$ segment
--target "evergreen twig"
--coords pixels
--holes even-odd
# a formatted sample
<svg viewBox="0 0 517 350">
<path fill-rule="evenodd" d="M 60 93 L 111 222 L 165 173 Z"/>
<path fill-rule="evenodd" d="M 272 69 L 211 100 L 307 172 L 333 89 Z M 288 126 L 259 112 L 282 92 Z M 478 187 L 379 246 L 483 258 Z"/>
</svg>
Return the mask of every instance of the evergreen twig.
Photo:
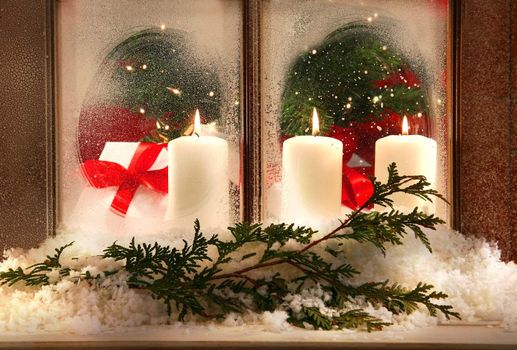
<svg viewBox="0 0 517 350">
<path fill-rule="evenodd" d="M 431 317 L 441 313 L 447 318 L 461 318 L 450 306 L 434 302 L 448 297 L 445 293 L 434 291 L 432 285 L 420 283 L 412 289 L 387 281 L 353 285 L 351 279 L 360 272 L 346 261 L 341 252 L 333 249 L 327 244 L 323 250 L 335 259 L 331 259 L 313 248 L 333 241 L 337 243 L 350 239 L 362 243 L 371 243 L 384 254 L 388 245 L 400 245 L 409 230 L 431 251 L 430 242 L 421 228 L 435 229 L 443 220 L 415 209 L 407 214 L 392 208 L 393 202 L 390 196 L 396 193 L 407 193 L 429 201 L 433 197 L 444 198 L 434 190 L 428 188 L 429 184 L 424 176 L 400 176 L 394 163 L 388 167 L 388 181 L 382 184 L 374 179 L 374 194 L 362 207 L 352 212 L 333 230 L 321 238 L 313 240 L 314 231 L 309 228 L 283 224 L 274 224 L 264 227 L 260 224 L 239 223 L 229 229 L 233 239 L 222 242 L 216 235 L 206 238 L 201 231 L 199 221 L 195 222 L 192 242 L 184 241 L 181 249 L 157 244 L 137 244 L 134 238 L 127 247 L 114 243 L 105 249 L 102 257 L 124 262 L 124 269 L 128 274 L 127 283 L 129 287 L 148 291 L 155 298 L 164 301 L 169 315 L 176 314 L 179 320 L 184 320 L 189 314 L 218 319 L 231 312 L 239 313 L 284 310 L 290 315 L 288 321 L 294 325 L 325 329 L 348 328 L 363 328 L 369 331 L 381 329 L 389 324 L 356 307 L 351 309 L 349 305 L 360 298 L 368 303 L 385 307 L 395 314 L 403 313 L 410 314 L 421 306 L 427 308 Z M 59 258 L 67 245 L 55 250 L 56 254 L 45 261 L 25 269 L 19 268 L 0 273 L 0 283 L 11 285 L 20 282 L 30 285 L 49 285 L 48 272 L 58 268 L 62 279 L 70 274 L 70 269 L 61 265 Z M 286 301 L 290 295 L 301 293 L 303 289 L 319 287 L 328 294 L 328 298 L 323 298 L 325 307 L 331 309 L 333 313 L 325 313 L 313 306 L 303 306 L 301 310 L 293 310 Z M 389 212 L 363 211 L 371 204 L 392 207 Z M 289 267 L 296 273 L 287 275 L 281 266 Z M 215 258 L 208 254 L 209 249 L 215 249 L 218 253 Z M 233 268 L 229 263 L 249 264 L 239 268 Z M 297 248 L 291 248 L 290 242 L 294 242 Z M 269 277 L 260 271 L 267 269 Z M 92 279 L 87 273 L 84 279 Z"/>
<path fill-rule="evenodd" d="M 56 247 L 54 256 L 46 255 L 47 259 L 44 261 L 30 266 L 25 269 L 19 267 L 15 269 L 9 268 L 8 271 L 0 272 L 0 285 L 6 285 L 11 286 L 18 282 L 23 282 L 29 286 L 45 285 L 49 283 L 49 273 L 55 269 L 59 269 L 59 274 L 61 277 L 68 276 L 70 272 L 70 268 L 64 267 L 61 265 L 60 260 L 62 254 L 65 249 L 71 246 L 74 243 L 72 242 L 57 249 Z M 25 270 L 29 271 L 26 274 Z"/>
</svg>

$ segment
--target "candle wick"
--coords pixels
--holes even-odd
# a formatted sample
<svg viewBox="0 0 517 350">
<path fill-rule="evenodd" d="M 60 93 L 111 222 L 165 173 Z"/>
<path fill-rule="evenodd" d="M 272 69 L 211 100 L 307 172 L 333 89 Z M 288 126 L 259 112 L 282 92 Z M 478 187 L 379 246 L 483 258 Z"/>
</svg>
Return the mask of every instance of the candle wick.
<svg viewBox="0 0 517 350">
<path fill-rule="evenodd" d="M 200 136 L 198 132 L 196 132 L 192 133 L 198 137 L 200 137 Z"/>
</svg>

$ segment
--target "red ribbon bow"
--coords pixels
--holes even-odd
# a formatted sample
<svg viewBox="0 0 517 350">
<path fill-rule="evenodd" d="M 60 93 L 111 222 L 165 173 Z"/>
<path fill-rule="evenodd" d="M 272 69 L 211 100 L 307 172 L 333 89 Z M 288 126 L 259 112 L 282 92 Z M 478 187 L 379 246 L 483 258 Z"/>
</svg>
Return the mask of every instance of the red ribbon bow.
<svg viewBox="0 0 517 350">
<path fill-rule="evenodd" d="M 342 204 L 346 205 L 349 208 L 355 210 L 364 205 L 370 198 L 373 194 L 374 190 L 373 185 L 370 179 L 355 168 L 350 168 L 344 162 L 343 166 L 342 179 Z"/>
<path fill-rule="evenodd" d="M 149 171 L 162 150 L 168 144 L 144 143 L 139 143 L 137 148 L 127 169 L 118 163 L 100 160 L 86 160 L 81 166 L 84 173 L 90 184 L 96 188 L 102 188 L 115 186 L 119 186 L 116 194 L 111 204 L 111 208 L 116 212 L 124 216 L 126 213 L 137 189 L 141 185 L 145 186 L 158 192 L 168 193 L 168 167 L 157 170 Z"/>
<path fill-rule="evenodd" d="M 356 131 L 353 127 L 342 127 L 337 125 L 333 125 L 330 132 L 329 136 L 337 139 L 343 142 L 343 155 L 342 184 L 342 193 L 341 200 L 342 204 L 354 210 L 357 209 L 365 204 L 373 194 L 373 185 L 369 178 L 362 172 L 360 168 L 350 168 L 347 165 L 353 154 L 359 150 L 359 143 L 361 140 Z"/>
</svg>

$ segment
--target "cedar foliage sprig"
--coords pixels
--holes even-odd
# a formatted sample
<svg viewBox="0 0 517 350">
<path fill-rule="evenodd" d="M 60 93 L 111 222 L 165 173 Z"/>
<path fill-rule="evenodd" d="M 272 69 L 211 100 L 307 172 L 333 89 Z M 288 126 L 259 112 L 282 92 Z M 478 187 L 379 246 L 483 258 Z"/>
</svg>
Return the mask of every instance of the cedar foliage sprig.
<svg viewBox="0 0 517 350">
<path fill-rule="evenodd" d="M 374 180 L 374 195 L 360 208 L 347 215 L 338 227 L 319 239 L 313 239 L 315 232 L 309 228 L 284 224 L 273 224 L 265 227 L 261 224 L 239 223 L 229 229 L 233 239 L 223 241 L 216 235 L 206 238 L 201 231 L 199 221 L 195 222 L 192 242 L 184 241 L 181 249 L 157 244 L 137 244 L 133 238 L 128 247 L 114 243 L 105 249 L 102 257 L 123 261 L 129 287 L 145 290 L 155 298 L 164 302 L 169 315 L 176 315 L 179 320 L 185 320 L 188 315 L 198 315 L 209 318 L 221 318 L 230 313 L 258 312 L 284 310 L 289 314 L 288 322 L 296 326 L 311 326 L 318 329 L 363 328 L 369 331 L 381 329 L 389 324 L 369 314 L 362 309 L 349 306 L 359 299 L 376 306 L 382 306 L 396 314 L 410 314 L 421 306 L 427 308 L 431 317 L 442 313 L 447 319 L 461 317 L 450 306 L 435 302 L 448 297 L 445 293 L 434 291 L 431 284 L 420 283 L 412 289 L 387 281 L 354 285 L 352 278 L 359 273 L 346 259 L 338 248 L 346 240 L 372 244 L 384 254 L 388 245 L 402 245 L 404 237 L 409 230 L 431 251 L 430 242 L 421 228 L 434 229 L 442 220 L 417 209 L 406 214 L 394 209 L 390 196 L 395 193 L 407 193 L 430 201 L 432 197 L 444 198 L 434 190 L 428 188 L 429 184 L 424 176 L 400 176 L 394 163 L 388 167 L 389 178 L 385 184 Z M 50 284 L 46 273 L 58 267 L 62 278 L 71 272 L 59 262 L 60 255 L 68 245 L 56 250 L 56 254 L 45 262 L 27 268 L 27 273 L 21 268 L 0 273 L 0 283 L 12 285 L 20 281 L 28 285 Z M 326 311 L 312 305 L 293 308 L 287 301 L 311 288 L 320 289 L 327 295 L 321 298 Z M 390 212 L 363 211 L 371 204 L 390 207 Z M 209 254 L 209 250 L 215 250 L 218 254 Z M 315 250 L 324 244 L 324 250 Z M 92 279 L 87 273 L 83 279 Z"/>
<path fill-rule="evenodd" d="M 375 330 L 381 330 L 383 327 L 391 325 L 387 322 L 383 322 L 360 309 L 352 309 L 341 313 L 337 315 L 328 316 L 323 314 L 317 307 L 302 307 L 301 316 L 295 317 L 291 316 L 288 320 L 293 325 L 304 328 L 309 325 L 317 329 L 329 330 L 346 328 L 349 329 L 354 329 L 362 327 L 365 327 L 368 332 Z"/>
<path fill-rule="evenodd" d="M 60 262 L 61 255 L 65 249 L 71 246 L 74 243 L 72 242 L 57 249 L 56 247 L 54 256 L 46 255 L 47 259 L 44 261 L 30 266 L 25 269 L 18 267 L 15 269 L 10 268 L 4 272 L 0 272 L 0 286 L 5 284 L 11 286 L 18 282 L 23 282 L 29 286 L 45 285 L 49 284 L 49 273 L 58 268 L 60 277 L 64 277 L 70 275 L 70 268 L 62 266 Z M 25 270 L 29 271 L 26 274 Z"/>
</svg>

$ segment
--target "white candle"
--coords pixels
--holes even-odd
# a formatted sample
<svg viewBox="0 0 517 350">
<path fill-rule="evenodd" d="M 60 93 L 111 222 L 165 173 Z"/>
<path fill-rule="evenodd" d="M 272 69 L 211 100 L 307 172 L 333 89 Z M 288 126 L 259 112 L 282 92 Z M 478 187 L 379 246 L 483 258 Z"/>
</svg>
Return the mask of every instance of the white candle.
<svg viewBox="0 0 517 350">
<path fill-rule="evenodd" d="M 421 135 L 408 135 L 408 125 L 407 118 L 403 117 L 402 135 L 391 135 L 377 140 L 375 147 L 375 177 L 382 182 L 386 182 L 388 178 L 388 173 L 387 168 L 390 163 L 395 162 L 400 175 L 424 175 L 431 184 L 431 188 L 435 188 L 436 180 L 437 148 L 437 144 L 433 139 L 425 137 Z M 413 195 L 397 193 L 393 195 L 394 205 L 402 209 L 411 210 L 417 207 L 429 213 L 434 213 L 435 209 L 433 204 Z"/>
<path fill-rule="evenodd" d="M 306 225 L 318 225 L 339 217 L 341 208 L 342 172 L 342 163 L 343 145 L 341 141 L 333 138 L 319 136 L 319 123 L 316 109 L 313 109 L 313 136 L 299 136 L 288 139 L 283 144 L 282 171 L 282 186 L 281 217 L 283 221 Z"/>
<path fill-rule="evenodd" d="M 165 220 L 170 221 L 172 227 L 186 229 L 192 228 L 196 218 L 200 220 L 201 226 L 207 228 L 227 228 L 229 221 L 228 159 L 228 145 L 225 140 L 214 136 L 204 136 L 200 135 L 201 128 L 199 111 L 196 110 L 193 135 L 180 137 L 169 142 L 168 149 L 169 158 L 168 162 L 169 168 L 169 205 Z"/>
</svg>

